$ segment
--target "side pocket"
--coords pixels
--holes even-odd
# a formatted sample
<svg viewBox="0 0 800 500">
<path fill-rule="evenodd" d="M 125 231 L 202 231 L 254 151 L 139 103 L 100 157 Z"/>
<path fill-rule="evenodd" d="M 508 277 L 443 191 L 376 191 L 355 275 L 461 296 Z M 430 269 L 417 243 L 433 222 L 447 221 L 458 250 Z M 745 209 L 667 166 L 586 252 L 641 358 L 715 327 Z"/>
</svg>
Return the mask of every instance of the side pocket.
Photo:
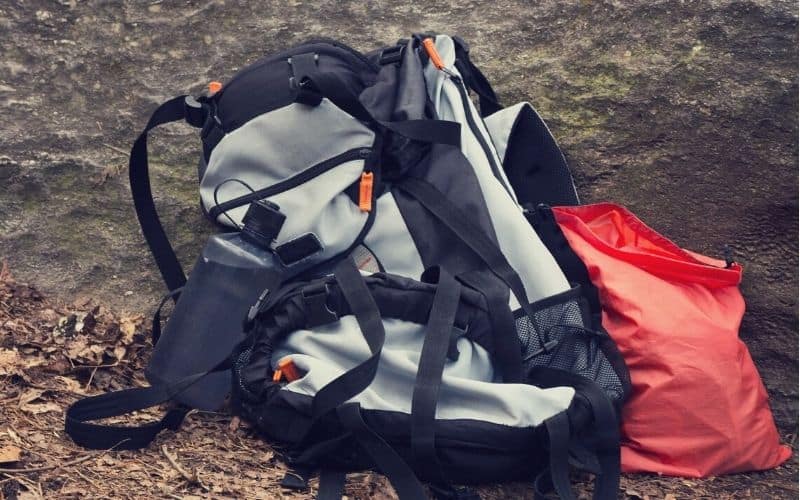
<svg viewBox="0 0 800 500">
<path fill-rule="evenodd" d="M 529 103 L 520 103 L 514 106 L 499 111 L 486 118 L 485 122 L 502 162 L 503 169 L 520 204 L 532 204 L 547 203 L 553 205 L 578 205 L 579 201 L 572 176 L 562 153 L 550 130 L 536 111 Z"/>
<path fill-rule="evenodd" d="M 565 371 L 590 380 L 600 386 L 613 402 L 622 403 L 630 392 L 630 382 L 628 372 L 620 353 L 610 336 L 601 328 L 597 330 L 589 328 L 585 301 L 582 296 L 581 286 L 576 286 L 569 290 L 533 303 L 534 317 L 530 318 L 520 309 L 514 312 L 517 333 L 522 345 L 523 357 L 523 368 L 527 372 L 537 367 L 544 367 Z"/>
</svg>

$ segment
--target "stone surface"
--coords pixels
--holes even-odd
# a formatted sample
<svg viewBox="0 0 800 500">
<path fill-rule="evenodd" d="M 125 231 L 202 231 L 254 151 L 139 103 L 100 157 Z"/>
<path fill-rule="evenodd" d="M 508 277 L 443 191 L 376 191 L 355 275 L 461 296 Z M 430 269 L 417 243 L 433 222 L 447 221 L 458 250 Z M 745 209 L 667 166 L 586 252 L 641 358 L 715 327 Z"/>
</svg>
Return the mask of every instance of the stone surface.
<svg viewBox="0 0 800 500">
<path fill-rule="evenodd" d="M 402 2 L 253 2 L 244 7 L 237 2 L 98 2 L 32 0 L 0 3 L 0 110 L 0 253 L 20 280 L 30 281 L 49 294 L 69 300 L 86 295 L 129 311 L 150 312 L 163 290 L 138 228 L 127 189 L 126 152 L 155 105 L 172 96 L 201 90 L 209 80 L 222 80 L 257 57 L 318 34 L 339 38 L 359 49 L 371 49 L 420 30 L 456 33 L 472 43 L 474 59 L 494 83 L 503 103 L 530 100 L 549 122 L 576 175 L 579 191 L 587 202 L 611 200 L 625 204 L 649 224 L 689 249 L 716 255 L 729 243 L 746 269 L 742 288 L 749 305 L 742 331 L 770 391 L 776 419 L 784 434 L 797 432 L 798 345 L 797 6 L 795 2 L 735 1 L 686 2 L 682 1 L 476 2 L 406 4 Z M 163 218 L 187 269 L 212 228 L 200 215 L 195 180 L 198 141 L 188 125 L 168 125 L 151 139 L 153 183 Z"/>
</svg>

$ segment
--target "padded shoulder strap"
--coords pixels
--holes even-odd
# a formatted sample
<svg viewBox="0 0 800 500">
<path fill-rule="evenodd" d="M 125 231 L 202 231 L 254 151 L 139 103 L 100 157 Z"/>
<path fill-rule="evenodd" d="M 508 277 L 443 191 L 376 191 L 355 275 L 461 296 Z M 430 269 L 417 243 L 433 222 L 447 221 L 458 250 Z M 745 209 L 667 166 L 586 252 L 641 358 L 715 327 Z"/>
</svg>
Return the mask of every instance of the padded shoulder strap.
<svg viewBox="0 0 800 500">
<path fill-rule="evenodd" d="M 185 119 L 190 125 L 201 127 L 205 119 L 205 113 L 203 105 L 191 97 L 186 95 L 176 97 L 161 104 L 152 114 L 145 128 L 135 141 L 131 150 L 129 162 L 129 172 L 130 186 L 137 215 L 142 231 L 164 281 L 169 291 L 174 291 L 185 284 L 186 280 L 185 274 L 167 237 L 157 213 L 152 194 L 149 175 L 147 140 L 148 133 L 157 126 Z"/>
</svg>

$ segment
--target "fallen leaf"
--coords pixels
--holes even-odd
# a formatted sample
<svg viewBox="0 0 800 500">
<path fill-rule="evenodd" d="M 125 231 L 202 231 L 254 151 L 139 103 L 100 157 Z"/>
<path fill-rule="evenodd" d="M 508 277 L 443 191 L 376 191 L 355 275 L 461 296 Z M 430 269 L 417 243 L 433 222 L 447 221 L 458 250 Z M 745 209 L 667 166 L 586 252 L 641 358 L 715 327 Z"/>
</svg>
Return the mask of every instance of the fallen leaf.
<svg viewBox="0 0 800 500">
<path fill-rule="evenodd" d="M 0 349 L 0 375 L 8 376 L 18 374 L 20 368 L 22 364 L 22 359 L 18 352 L 14 349 Z"/>
<path fill-rule="evenodd" d="M 28 388 L 20 396 L 19 408 L 23 411 L 34 414 L 38 414 L 50 412 L 60 412 L 61 408 L 57 403 L 49 402 L 33 403 L 37 400 L 41 398 L 45 391 L 43 390 Z"/>
<path fill-rule="evenodd" d="M 38 399 L 43 395 L 45 391 L 43 390 L 32 388 L 26 388 L 22 393 L 19 398 L 19 404 L 20 408 L 24 405 L 28 404 Z"/>
<path fill-rule="evenodd" d="M 80 394 L 85 394 L 83 387 L 77 380 L 59 375 L 54 378 L 67 390 L 67 391 Z"/>
<path fill-rule="evenodd" d="M 16 462 L 20 460 L 21 452 L 22 451 L 19 447 L 11 445 L 7 445 L 0 448 L 0 463 L 9 463 Z"/>
<path fill-rule="evenodd" d="M 17 434 L 13 429 L 9 428 L 5 431 L 13 441 L 18 444 L 22 444 L 22 440 L 18 434 Z"/>
</svg>

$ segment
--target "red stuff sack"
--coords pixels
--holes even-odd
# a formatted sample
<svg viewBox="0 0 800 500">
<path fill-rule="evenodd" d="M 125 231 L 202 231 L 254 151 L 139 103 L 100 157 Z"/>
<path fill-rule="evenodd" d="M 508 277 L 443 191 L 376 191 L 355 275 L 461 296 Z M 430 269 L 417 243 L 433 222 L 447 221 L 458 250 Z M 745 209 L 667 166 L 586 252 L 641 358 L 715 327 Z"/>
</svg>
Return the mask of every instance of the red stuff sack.
<svg viewBox="0 0 800 500">
<path fill-rule="evenodd" d="M 745 344 L 737 337 L 745 305 L 738 287 L 743 268 L 684 250 L 651 229 L 623 207 L 606 203 L 585 206 L 552 208 L 555 218 L 570 246 L 587 267 L 590 280 L 598 290 L 603 309 L 602 323 L 616 342 L 629 368 L 633 391 L 623 411 L 622 471 L 627 472 L 651 472 L 670 475 L 700 477 L 772 468 L 786 460 L 792 452 L 781 444 L 768 404 L 767 394 Z"/>
</svg>

